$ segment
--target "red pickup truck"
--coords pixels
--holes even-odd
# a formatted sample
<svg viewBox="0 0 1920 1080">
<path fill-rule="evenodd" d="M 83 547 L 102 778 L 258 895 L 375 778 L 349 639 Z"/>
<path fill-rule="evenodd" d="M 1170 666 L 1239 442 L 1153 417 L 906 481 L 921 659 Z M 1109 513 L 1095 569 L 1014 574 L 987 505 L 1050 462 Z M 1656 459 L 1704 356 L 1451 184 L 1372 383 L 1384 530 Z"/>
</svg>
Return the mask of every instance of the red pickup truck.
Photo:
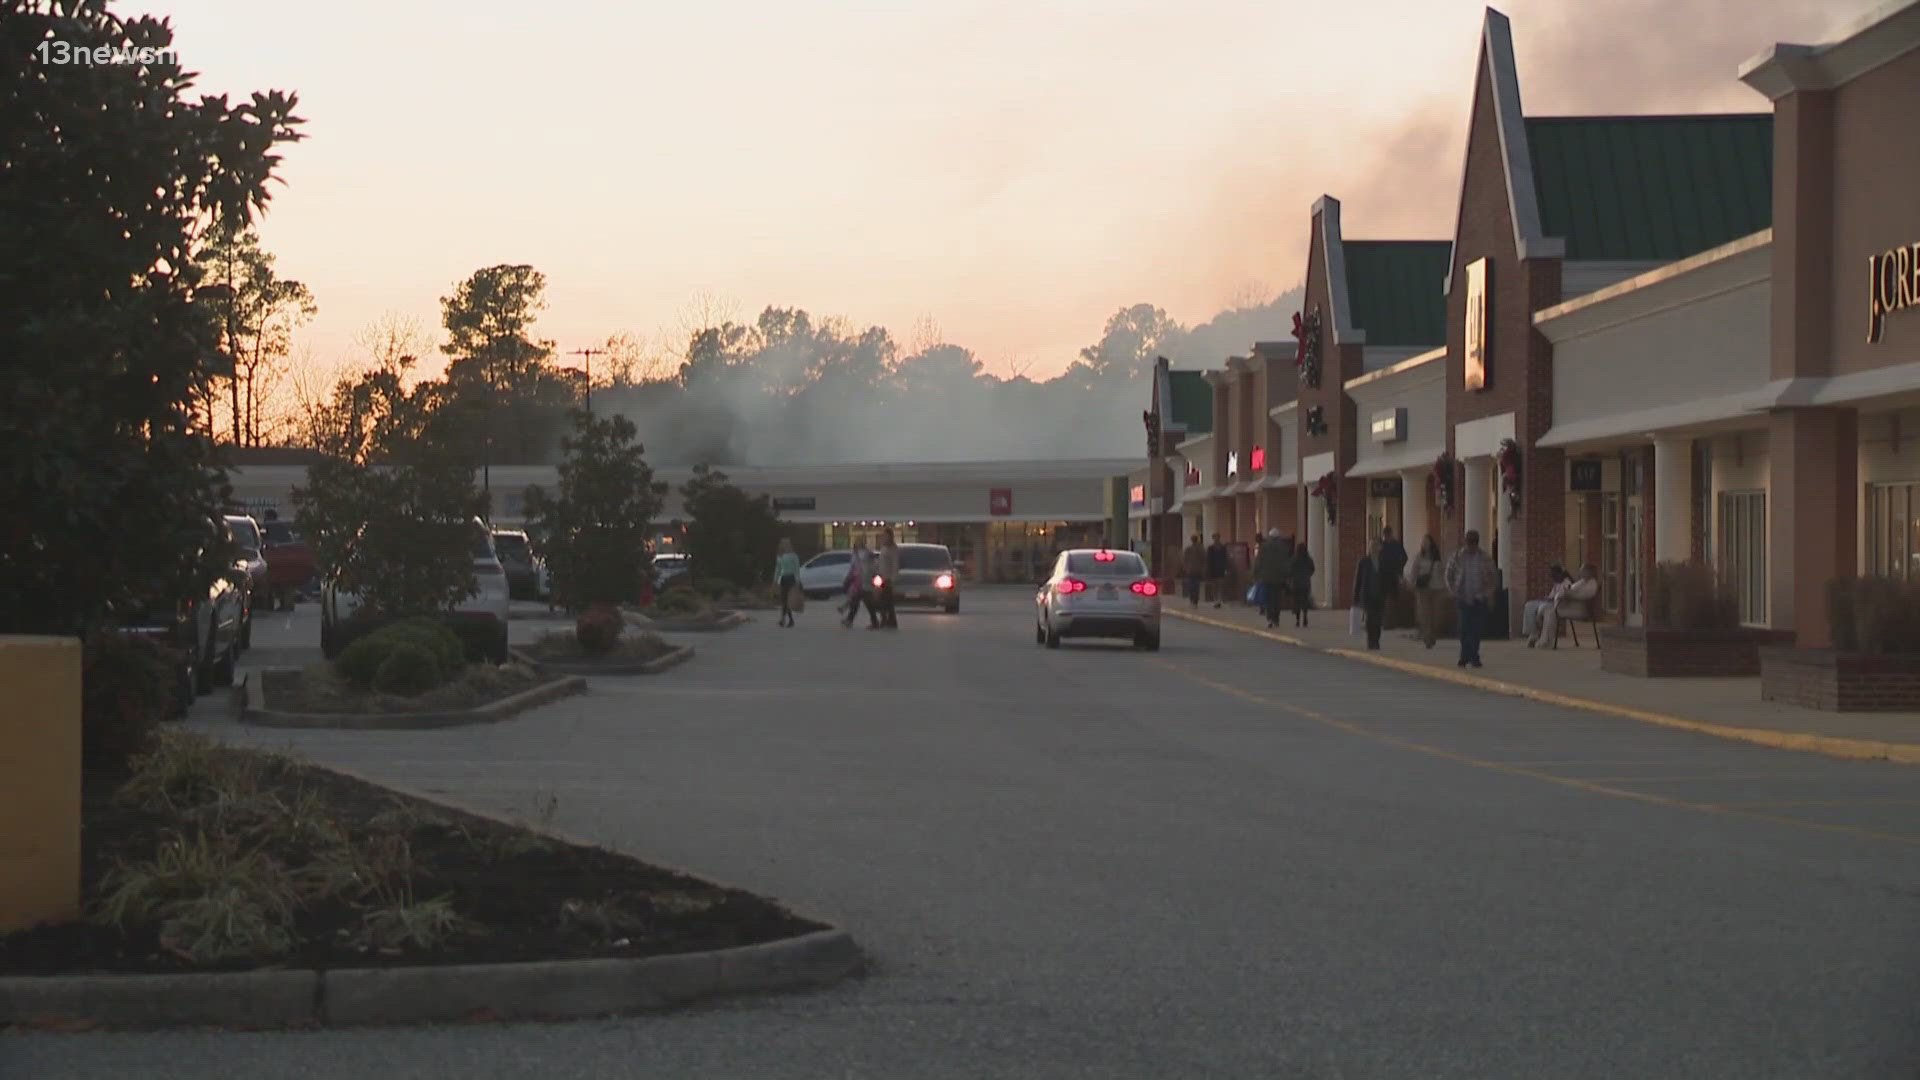
<svg viewBox="0 0 1920 1080">
<path fill-rule="evenodd" d="M 317 577 L 316 561 L 311 547 L 285 521 L 267 520 L 261 526 L 264 541 L 263 555 L 267 563 L 270 607 L 277 610 L 292 610 L 297 597 L 311 588 Z"/>
</svg>

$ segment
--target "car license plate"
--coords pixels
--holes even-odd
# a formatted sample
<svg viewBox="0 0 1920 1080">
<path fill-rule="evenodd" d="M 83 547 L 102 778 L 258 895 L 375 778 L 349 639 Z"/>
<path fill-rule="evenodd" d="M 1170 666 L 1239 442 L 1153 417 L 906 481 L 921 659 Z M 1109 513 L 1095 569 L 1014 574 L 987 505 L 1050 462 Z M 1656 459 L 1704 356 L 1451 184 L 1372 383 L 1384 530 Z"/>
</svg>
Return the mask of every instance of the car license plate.
<svg viewBox="0 0 1920 1080">
<path fill-rule="evenodd" d="M 1110 585 L 1101 585 L 1098 594 L 1100 599 L 1107 600 L 1115 599 L 1116 593 L 1115 587 Z"/>
</svg>

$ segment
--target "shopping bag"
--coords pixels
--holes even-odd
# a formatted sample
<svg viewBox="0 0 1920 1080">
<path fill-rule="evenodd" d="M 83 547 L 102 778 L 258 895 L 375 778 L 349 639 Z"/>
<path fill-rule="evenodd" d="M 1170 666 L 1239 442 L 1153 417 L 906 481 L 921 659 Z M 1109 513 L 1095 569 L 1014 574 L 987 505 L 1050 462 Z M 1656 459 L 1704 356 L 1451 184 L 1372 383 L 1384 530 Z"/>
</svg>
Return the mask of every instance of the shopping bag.
<svg viewBox="0 0 1920 1080">
<path fill-rule="evenodd" d="M 1355 605 L 1350 608 L 1349 629 L 1349 634 L 1357 636 L 1365 633 L 1365 614 L 1363 606 Z"/>
<path fill-rule="evenodd" d="M 804 611 L 806 599 L 805 591 L 796 585 L 790 589 L 789 606 L 790 610 L 797 613 Z"/>
<path fill-rule="evenodd" d="M 1257 584 L 1250 587 L 1246 593 L 1245 602 L 1250 605 L 1257 605 L 1259 602 L 1259 587 Z"/>
</svg>

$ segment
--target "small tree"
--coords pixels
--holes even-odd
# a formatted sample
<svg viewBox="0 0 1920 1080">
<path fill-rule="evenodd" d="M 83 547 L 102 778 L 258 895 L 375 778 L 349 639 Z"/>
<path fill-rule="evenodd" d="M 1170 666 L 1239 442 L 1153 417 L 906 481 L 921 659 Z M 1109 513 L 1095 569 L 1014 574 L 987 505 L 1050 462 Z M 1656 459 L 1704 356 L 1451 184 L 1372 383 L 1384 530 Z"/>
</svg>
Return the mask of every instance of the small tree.
<svg viewBox="0 0 1920 1080">
<path fill-rule="evenodd" d="M 592 604 L 639 601 L 651 565 L 646 546 L 651 523 L 663 504 L 667 485 L 654 482 L 633 424 L 621 415 L 600 419 L 578 409 L 571 415 L 572 435 L 562 440 L 563 459 L 558 467 L 558 489 L 553 495 L 535 486 L 525 492 L 528 524 L 543 537 L 554 598 L 571 610 L 581 610 Z"/>
<path fill-rule="evenodd" d="M 688 519 L 686 547 L 691 560 L 693 578 L 721 579 L 741 587 L 751 587 L 769 574 L 781 533 L 779 520 L 766 495 L 751 496 L 729 482 L 726 473 L 701 465 L 694 467 L 694 476 L 680 488 Z"/>
<path fill-rule="evenodd" d="M 396 394 L 382 399 L 382 414 L 354 440 L 343 439 L 334 444 L 339 455 L 309 466 L 307 484 L 291 493 L 301 530 L 310 538 L 319 564 L 332 568 L 340 587 L 358 593 L 365 608 L 384 616 L 437 613 L 478 591 L 473 571 L 473 520 L 484 507 L 470 464 L 447 446 L 426 401 Z"/>
</svg>

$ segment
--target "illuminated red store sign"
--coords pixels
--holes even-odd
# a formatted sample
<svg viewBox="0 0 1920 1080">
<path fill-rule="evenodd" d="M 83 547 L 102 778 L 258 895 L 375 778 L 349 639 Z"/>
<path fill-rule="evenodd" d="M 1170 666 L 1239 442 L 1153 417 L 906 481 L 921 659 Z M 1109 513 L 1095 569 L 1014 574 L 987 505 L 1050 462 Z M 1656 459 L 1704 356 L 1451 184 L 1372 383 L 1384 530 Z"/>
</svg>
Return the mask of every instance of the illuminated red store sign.
<svg viewBox="0 0 1920 1080">
<path fill-rule="evenodd" d="M 1198 487 L 1201 483 L 1201 473 L 1199 467 L 1194 465 L 1189 465 L 1186 471 L 1185 483 L 1189 486 Z"/>
<path fill-rule="evenodd" d="M 1250 459 L 1250 468 L 1254 471 L 1263 471 L 1266 463 L 1266 454 L 1263 447 L 1257 446 L 1252 448 Z"/>
</svg>

